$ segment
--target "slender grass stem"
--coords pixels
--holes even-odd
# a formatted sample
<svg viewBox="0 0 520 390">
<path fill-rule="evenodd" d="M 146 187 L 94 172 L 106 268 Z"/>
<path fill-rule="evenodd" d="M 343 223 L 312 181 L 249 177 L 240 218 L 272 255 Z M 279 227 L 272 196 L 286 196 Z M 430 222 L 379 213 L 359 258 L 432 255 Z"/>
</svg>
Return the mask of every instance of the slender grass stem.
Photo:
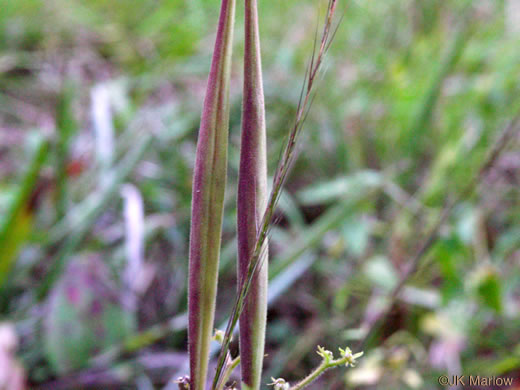
<svg viewBox="0 0 520 390">
<path fill-rule="evenodd" d="M 226 367 L 223 373 L 221 378 L 222 378 L 217 390 L 224 390 L 224 387 L 227 382 L 231 376 L 236 367 L 241 363 L 241 359 L 239 355 L 229 363 Z"/>
</svg>

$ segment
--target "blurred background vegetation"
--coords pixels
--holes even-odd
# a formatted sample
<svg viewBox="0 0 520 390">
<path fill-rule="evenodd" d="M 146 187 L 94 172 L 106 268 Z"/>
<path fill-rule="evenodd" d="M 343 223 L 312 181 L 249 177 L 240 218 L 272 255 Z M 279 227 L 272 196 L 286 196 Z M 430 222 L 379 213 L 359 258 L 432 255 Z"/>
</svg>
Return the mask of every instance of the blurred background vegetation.
<svg viewBox="0 0 520 390">
<path fill-rule="evenodd" d="M 365 355 L 357 368 L 326 373 L 312 388 L 437 389 L 437 377 L 443 373 L 520 377 L 520 149 L 517 135 L 488 170 L 478 175 L 493 142 L 520 108 L 520 2 L 516 0 L 351 0 L 340 3 L 344 18 L 329 55 L 323 77 L 301 141 L 299 156 L 281 202 L 271 239 L 271 288 L 265 378 L 282 376 L 291 382 L 303 376 L 320 361 L 314 350 L 318 344 L 336 351 L 339 346 L 363 347 Z M 3 389 L 22 389 L 14 382 L 24 377 L 33 389 L 175 389 L 174 379 L 186 373 L 186 281 L 192 169 L 200 114 L 220 3 L 215 0 L 112 0 L 3 0 L 0 13 L 0 319 L 0 370 Z M 297 0 L 273 1 L 259 0 L 268 129 L 268 160 L 272 174 L 295 110 L 315 30 L 327 1 Z M 235 191 L 237 184 L 243 37 L 242 5 L 239 0 L 232 91 L 229 166 L 217 322 L 224 325 L 235 295 L 236 228 Z M 408 278 L 407 266 L 444 210 L 449 211 L 431 245 Z M 393 301 L 390 297 L 400 281 L 404 283 Z M 379 322 L 375 321 L 385 309 L 389 313 Z"/>
</svg>

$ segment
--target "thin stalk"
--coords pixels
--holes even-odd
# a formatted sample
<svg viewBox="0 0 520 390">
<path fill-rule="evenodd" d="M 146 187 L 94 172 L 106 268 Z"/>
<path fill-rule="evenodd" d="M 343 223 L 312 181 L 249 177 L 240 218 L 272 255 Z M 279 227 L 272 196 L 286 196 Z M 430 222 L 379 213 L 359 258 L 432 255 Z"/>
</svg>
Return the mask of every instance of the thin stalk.
<svg viewBox="0 0 520 390">
<path fill-rule="evenodd" d="M 332 368 L 337 367 L 342 365 L 354 367 L 357 362 L 357 359 L 363 356 L 363 352 L 353 354 L 350 348 L 346 347 L 345 349 L 339 348 L 341 354 L 341 358 L 335 359 L 333 353 L 318 345 L 317 353 L 323 358 L 321 364 L 317 367 L 306 377 L 295 385 L 291 387 L 285 379 L 281 378 L 276 379 L 272 378 L 273 382 L 269 385 L 274 386 L 274 390 L 300 390 L 310 385 L 326 371 Z"/>
<path fill-rule="evenodd" d="M 257 5 L 257 0 L 245 0 L 245 40 L 242 133 L 237 204 L 238 261 L 238 270 L 239 290 L 246 280 L 249 264 L 261 221 L 261 217 L 267 205 L 267 168 L 265 115 Z M 240 320 L 240 346 L 242 389 L 260 389 L 264 352 L 267 309 L 268 270 L 266 242 L 262 252 L 261 265 L 253 281 Z"/>
<path fill-rule="evenodd" d="M 241 359 L 240 355 L 234 359 L 229 362 L 229 364 L 227 364 L 225 369 L 222 375 L 220 383 L 218 386 L 217 390 L 224 390 L 224 386 L 231 376 L 236 367 L 240 364 L 241 360 Z"/>
<path fill-rule="evenodd" d="M 314 369 L 311 373 L 297 384 L 289 388 L 289 390 L 298 390 L 303 389 L 308 386 L 321 376 L 325 372 L 330 369 L 344 365 L 348 364 L 348 360 L 347 356 L 342 358 L 333 360 L 328 362 L 323 360 L 321 364 Z"/>
<path fill-rule="evenodd" d="M 225 186 L 226 182 L 229 115 L 229 90 L 231 67 L 233 28 L 235 13 L 235 0 L 222 0 L 218 30 L 202 115 L 197 148 L 193 182 L 189 264 L 188 308 L 189 314 L 188 334 L 190 369 L 190 390 L 204 390 L 206 380 L 214 318 L 217 288 L 219 255 L 220 250 Z"/>
<path fill-rule="evenodd" d="M 297 141 L 312 103 L 313 88 L 324 57 L 334 37 L 336 30 L 333 25 L 337 0 L 330 0 L 320 41 L 316 38 L 314 51 L 308 67 L 294 124 L 289 132 L 288 140 L 274 177 L 272 190 L 264 213 L 260 223 L 253 251 L 250 259 L 246 277 L 242 285 L 233 309 L 225 334 L 212 387 L 215 390 L 223 369 L 232 334 L 242 312 L 251 286 L 264 255 L 269 228 L 282 190 L 294 158 Z"/>
</svg>

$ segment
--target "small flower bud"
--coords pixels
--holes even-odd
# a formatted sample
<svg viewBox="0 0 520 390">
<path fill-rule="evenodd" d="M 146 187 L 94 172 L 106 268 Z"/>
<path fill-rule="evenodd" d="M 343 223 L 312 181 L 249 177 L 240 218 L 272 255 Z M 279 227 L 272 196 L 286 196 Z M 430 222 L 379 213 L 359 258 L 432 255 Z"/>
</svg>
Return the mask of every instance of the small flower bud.
<svg viewBox="0 0 520 390">
<path fill-rule="evenodd" d="M 276 390 L 289 390 L 290 386 L 289 382 L 282 378 L 274 379 L 276 378 L 271 378 L 272 382 L 273 383 L 268 384 L 269 386 L 273 386 L 273 389 Z"/>
<path fill-rule="evenodd" d="M 364 352 L 355 353 L 357 354 L 352 354 L 352 350 L 348 347 L 344 349 L 339 348 L 340 353 L 342 357 L 342 358 L 346 359 L 346 367 L 350 366 L 354 367 L 356 363 L 356 359 L 362 356 Z"/>
<path fill-rule="evenodd" d="M 221 330 L 217 329 L 216 329 L 214 334 L 213 336 L 213 340 L 219 342 L 217 343 L 222 344 L 224 340 L 225 332 Z"/>
<path fill-rule="evenodd" d="M 189 376 L 185 375 L 180 377 L 175 381 L 178 385 L 179 386 L 179 390 L 190 390 L 190 380 Z"/>
<path fill-rule="evenodd" d="M 327 364 L 331 362 L 334 358 L 333 353 L 330 351 L 320 346 L 318 346 L 318 349 L 317 354 L 323 358 L 323 359 Z"/>
</svg>

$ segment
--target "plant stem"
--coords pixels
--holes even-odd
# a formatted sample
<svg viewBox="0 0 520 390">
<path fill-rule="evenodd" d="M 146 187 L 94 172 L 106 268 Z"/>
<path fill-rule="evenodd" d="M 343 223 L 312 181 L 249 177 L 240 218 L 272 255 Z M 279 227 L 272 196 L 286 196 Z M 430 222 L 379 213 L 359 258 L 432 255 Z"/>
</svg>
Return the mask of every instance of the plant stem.
<svg viewBox="0 0 520 390">
<path fill-rule="evenodd" d="M 240 356 L 238 356 L 228 364 L 221 377 L 222 378 L 217 390 L 223 390 L 226 383 L 229 379 L 235 368 L 240 364 L 241 360 Z"/>
<path fill-rule="evenodd" d="M 324 361 L 317 367 L 306 377 L 297 384 L 293 386 L 291 386 L 289 390 L 297 390 L 305 388 L 313 382 L 326 371 L 332 368 L 347 364 L 348 360 L 347 356 L 342 358 L 334 360 L 328 362 Z"/>
</svg>

